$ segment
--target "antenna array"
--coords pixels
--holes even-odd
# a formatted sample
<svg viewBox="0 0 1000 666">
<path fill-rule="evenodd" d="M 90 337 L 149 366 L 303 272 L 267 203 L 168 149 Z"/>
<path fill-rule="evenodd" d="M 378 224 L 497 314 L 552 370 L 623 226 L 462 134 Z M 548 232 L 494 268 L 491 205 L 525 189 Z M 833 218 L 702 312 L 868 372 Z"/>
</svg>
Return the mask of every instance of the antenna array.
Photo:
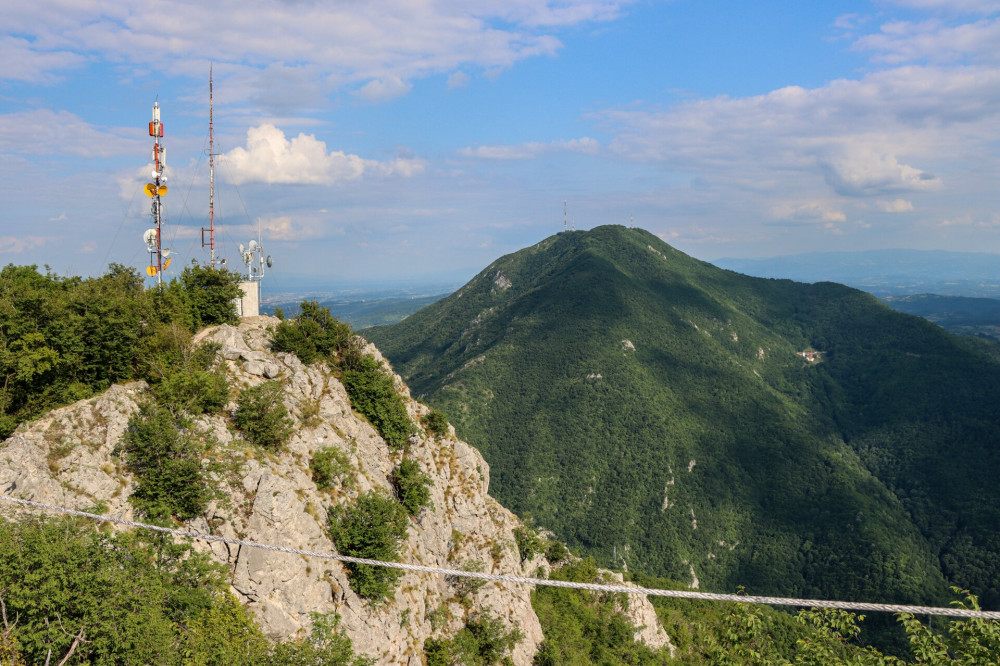
<svg viewBox="0 0 1000 666">
<path fill-rule="evenodd" d="M 146 271 L 149 276 L 155 276 L 158 284 L 162 283 L 162 272 L 170 266 L 170 250 L 162 246 L 162 202 L 161 197 L 167 193 L 166 177 L 163 173 L 165 166 L 165 149 L 161 144 L 160 140 L 163 136 L 163 125 L 160 119 L 160 110 L 158 102 L 154 102 L 152 110 L 152 119 L 149 123 L 149 135 L 154 138 L 152 153 L 154 168 L 152 174 L 153 182 L 147 184 L 144 188 L 145 193 L 152 199 L 151 208 L 151 214 L 154 220 L 155 228 L 148 229 L 144 234 L 143 238 L 150 256 L 150 264 Z"/>
</svg>

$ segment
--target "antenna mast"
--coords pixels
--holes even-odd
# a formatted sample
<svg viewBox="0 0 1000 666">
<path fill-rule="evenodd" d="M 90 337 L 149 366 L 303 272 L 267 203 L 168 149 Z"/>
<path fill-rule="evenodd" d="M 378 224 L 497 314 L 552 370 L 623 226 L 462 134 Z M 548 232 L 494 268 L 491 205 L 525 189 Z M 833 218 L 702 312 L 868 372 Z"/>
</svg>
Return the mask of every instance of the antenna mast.
<svg viewBox="0 0 1000 666">
<path fill-rule="evenodd" d="M 166 178 L 163 174 L 165 167 L 165 148 L 159 143 L 163 135 L 163 125 L 160 119 L 160 108 L 155 100 L 152 110 L 152 119 L 149 123 L 149 135 L 154 138 L 152 153 L 154 168 L 152 175 L 153 182 L 146 185 L 144 190 L 147 195 L 152 198 L 151 213 L 155 223 L 155 228 L 149 229 L 144 233 L 144 241 L 150 254 L 150 265 L 146 271 L 149 276 L 155 276 L 158 285 L 162 283 L 162 272 L 169 267 L 171 261 L 169 258 L 170 250 L 162 246 L 162 204 L 161 197 L 167 193 Z"/>
<path fill-rule="evenodd" d="M 567 231 L 567 202 L 568 201 L 564 200 L 564 232 Z"/>
<path fill-rule="evenodd" d="M 216 266 L 214 243 L 214 125 L 213 79 L 213 69 L 210 63 L 209 109 L 209 183 L 210 187 L 209 198 L 209 215 L 210 219 L 209 238 L 207 244 L 205 238 L 205 233 L 206 229 L 202 227 L 202 245 L 203 249 L 207 245 L 210 249 L 210 262 L 213 270 Z"/>
</svg>

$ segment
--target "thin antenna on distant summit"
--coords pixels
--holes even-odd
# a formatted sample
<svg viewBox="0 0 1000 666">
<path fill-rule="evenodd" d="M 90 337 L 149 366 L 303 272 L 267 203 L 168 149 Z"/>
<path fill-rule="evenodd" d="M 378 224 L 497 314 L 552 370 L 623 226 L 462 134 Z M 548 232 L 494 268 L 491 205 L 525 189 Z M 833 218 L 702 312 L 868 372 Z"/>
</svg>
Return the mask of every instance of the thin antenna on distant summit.
<svg viewBox="0 0 1000 666">
<path fill-rule="evenodd" d="M 203 249 L 207 245 L 210 249 L 210 262 L 213 270 L 216 266 L 214 243 L 214 127 L 213 75 L 213 67 L 210 63 L 209 102 L 209 183 L 210 188 L 209 195 L 209 215 L 210 219 L 209 238 L 207 244 L 205 238 L 205 233 L 206 229 L 202 227 L 202 245 Z"/>
<path fill-rule="evenodd" d="M 632 214 L 630 214 L 630 224 L 629 228 L 632 229 L 634 229 L 634 215 Z"/>
<path fill-rule="evenodd" d="M 564 232 L 567 231 L 568 227 L 567 222 L 567 202 L 568 201 L 564 200 Z"/>
</svg>

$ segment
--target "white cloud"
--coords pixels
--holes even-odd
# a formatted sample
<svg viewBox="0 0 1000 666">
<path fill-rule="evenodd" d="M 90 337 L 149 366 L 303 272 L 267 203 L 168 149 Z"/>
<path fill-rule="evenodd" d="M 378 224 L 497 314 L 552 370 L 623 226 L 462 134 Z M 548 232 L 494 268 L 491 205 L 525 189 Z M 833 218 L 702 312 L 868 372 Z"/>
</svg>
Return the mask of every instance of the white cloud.
<svg viewBox="0 0 1000 666">
<path fill-rule="evenodd" d="M 783 219 L 814 222 L 831 223 L 844 222 L 848 217 L 830 201 L 809 201 L 803 202 L 783 201 L 776 204 L 773 209 L 773 216 L 778 219 Z"/>
<path fill-rule="evenodd" d="M 899 162 L 896 156 L 882 151 L 872 146 L 857 142 L 852 142 L 832 150 L 832 154 L 819 160 L 827 183 L 839 194 L 850 197 L 876 195 L 899 191 L 921 191 L 938 188 L 942 185 L 940 179 L 928 172 Z"/>
<path fill-rule="evenodd" d="M 447 89 L 454 89 L 464 87 L 468 84 L 470 77 L 463 71 L 459 70 L 450 75 L 447 80 Z"/>
<path fill-rule="evenodd" d="M 342 3 L 286 2 L 279 0 L 221 0 L 209 3 L 186 0 L 158 0 L 154 11 L 147 4 L 97 0 L 68 3 L 5 3 L 0 9 L 0 23 L 11 36 L 0 39 L 0 78 L 36 81 L 61 77 L 91 58 L 128 63 L 135 67 L 155 67 L 164 74 L 187 75 L 204 70 L 208 59 L 218 64 L 218 75 L 244 81 L 249 88 L 236 96 L 252 97 L 253 89 L 267 98 L 268 69 L 275 63 L 296 63 L 287 67 L 311 79 L 294 83 L 297 92 L 312 96 L 333 86 L 362 84 L 361 97 L 378 101 L 406 93 L 409 80 L 470 66 L 484 70 L 505 68 L 527 58 L 557 53 L 562 43 L 552 32 L 562 27 L 614 20 L 631 0 L 487 0 L 480 2 L 406 2 L 394 0 Z"/>
<path fill-rule="evenodd" d="M 412 89 L 412 84 L 405 82 L 398 77 L 390 75 L 383 78 L 372 80 L 360 88 L 355 94 L 359 97 L 370 102 L 381 102 L 390 100 L 404 95 Z"/>
<path fill-rule="evenodd" d="M 877 209 L 884 212 L 895 213 L 910 212 L 914 210 L 912 202 L 902 199 L 896 199 L 892 200 L 877 200 L 874 205 Z"/>
<path fill-rule="evenodd" d="M 53 155 L 81 157 L 106 157 L 125 152 L 133 151 L 137 154 L 145 153 L 148 147 L 136 140 L 124 139 L 118 134 L 98 129 L 68 111 L 52 111 L 45 108 L 0 115 L 0 152 L 41 155 Z"/>
<path fill-rule="evenodd" d="M 22 237 L 6 236 L 0 237 L 0 253 L 13 253 L 18 254 L 43 246 L 56 239 L 36 236 L 26 236 Z"/>
<path fill-rule="evenodd" d="M 883 24 L 879 33 L 863 36 L 856 41 L 854 46 L 857 50 L 873 52 L 875 61 L 892 64 L 922 61 L 939 63 L 960 62 L 967 60 L 975 62 L 1000 62 L 1000 19 L 985 18 L 974 23 L 949 25 L 937 19 L 920 22 L 897 21 Z"/>
<path fill-rule="evenodd" d="M 269 123 L 248 130 L 246 148 L 238 147 L 225 154 L 226 176 L 232 183 L 262 182 L 270 184 L 328 184 L 348 180 L 355 180 L 367 175 L 410 177 L 425 170 L 423 161 L 412 158 L 398 158 L 385 162 L 364 159 L 359 156 L 338 151 L 328 152 L 325 142 L 303 133 L 289 140 L 282 130 Z"/>
<path fill-rule="evenodd" d="M 549 152 L 570 152 L 594 155 L 598 153 L 601 147 L 598 141 L 589 137 L 583 137 L 578 139 L 566 140 L 559 140 L 545 143 L 539 142 L 531 142 L 515 145 L 501 145 L 468 147 L 460 150 L 459 154 L 465 157 L 496 160 L 509 160 L 532 159 Z"/>
</svg>

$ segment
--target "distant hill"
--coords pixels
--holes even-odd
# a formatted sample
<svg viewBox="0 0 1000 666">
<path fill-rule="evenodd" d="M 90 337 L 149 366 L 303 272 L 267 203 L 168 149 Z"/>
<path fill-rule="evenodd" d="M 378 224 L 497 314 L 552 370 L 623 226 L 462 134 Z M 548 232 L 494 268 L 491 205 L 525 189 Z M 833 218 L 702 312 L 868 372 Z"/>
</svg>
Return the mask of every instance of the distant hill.
<svg viewBox="0 0 1000 666">
<path fill-rule="evenodd" d="M 310 299 L 329 309 L 333 315 L 358 330 L 372 326 L 392 324 L 400 321 L 414 312 L 444 297 L 446 293 L 427 296 L 397 296 L 368 299 Z M 298 311 L 302 299 L 285 301 L 276 301 L 261 307 L 264 313 L 273 315 L 276 308 L 280 308 L 286 316 L 294 316 Z"/>
<path fill-rule="evenodd" d="M 837 284 L 751 278 L 692 259 L 644 231 L 614 226 L 559 234 L 494 262 L 460 290 L 394 325 L 366 331 L 420 398 L 447 412 L 462 437 L 479 447 L 490 464 L 495 496 L 521 516 L 530 516 L 574 547 L 595 555 L 601 562 L 668 576 L 718 590 L 746 584 L 752 592 L 894 600 L 938 600 L 949 582 L 973 589 L 989 607 L 1000 604 L 1000 397 L 1000 365 L 971 340 L 957 337 L 922 319 L 894 311 L 869 294 Z"/>
<path fill-rule="evenodd" d="M 955 296 L 1000 298 L 1000 254 L 891 249 L 853 252 L 821 252 L 782 256 L 763 259 L 745 259 L 725 258 L 712 262 L 717 266 L 756 277 L 785 278 L 805 282 L 832 281 L 855 287 L 880 296 L 909 295 L 930 293 Z"/>
<path fill-rule="evenodd" d="M 975 298 L 929 294 L 921 294 L 909 296 L 887 297 L 885 302 L 896 310 L 923 317 L 941 326 L 950 332 L 1000 340 L 1000 299 L 986 298 Z"/>
</svg>

